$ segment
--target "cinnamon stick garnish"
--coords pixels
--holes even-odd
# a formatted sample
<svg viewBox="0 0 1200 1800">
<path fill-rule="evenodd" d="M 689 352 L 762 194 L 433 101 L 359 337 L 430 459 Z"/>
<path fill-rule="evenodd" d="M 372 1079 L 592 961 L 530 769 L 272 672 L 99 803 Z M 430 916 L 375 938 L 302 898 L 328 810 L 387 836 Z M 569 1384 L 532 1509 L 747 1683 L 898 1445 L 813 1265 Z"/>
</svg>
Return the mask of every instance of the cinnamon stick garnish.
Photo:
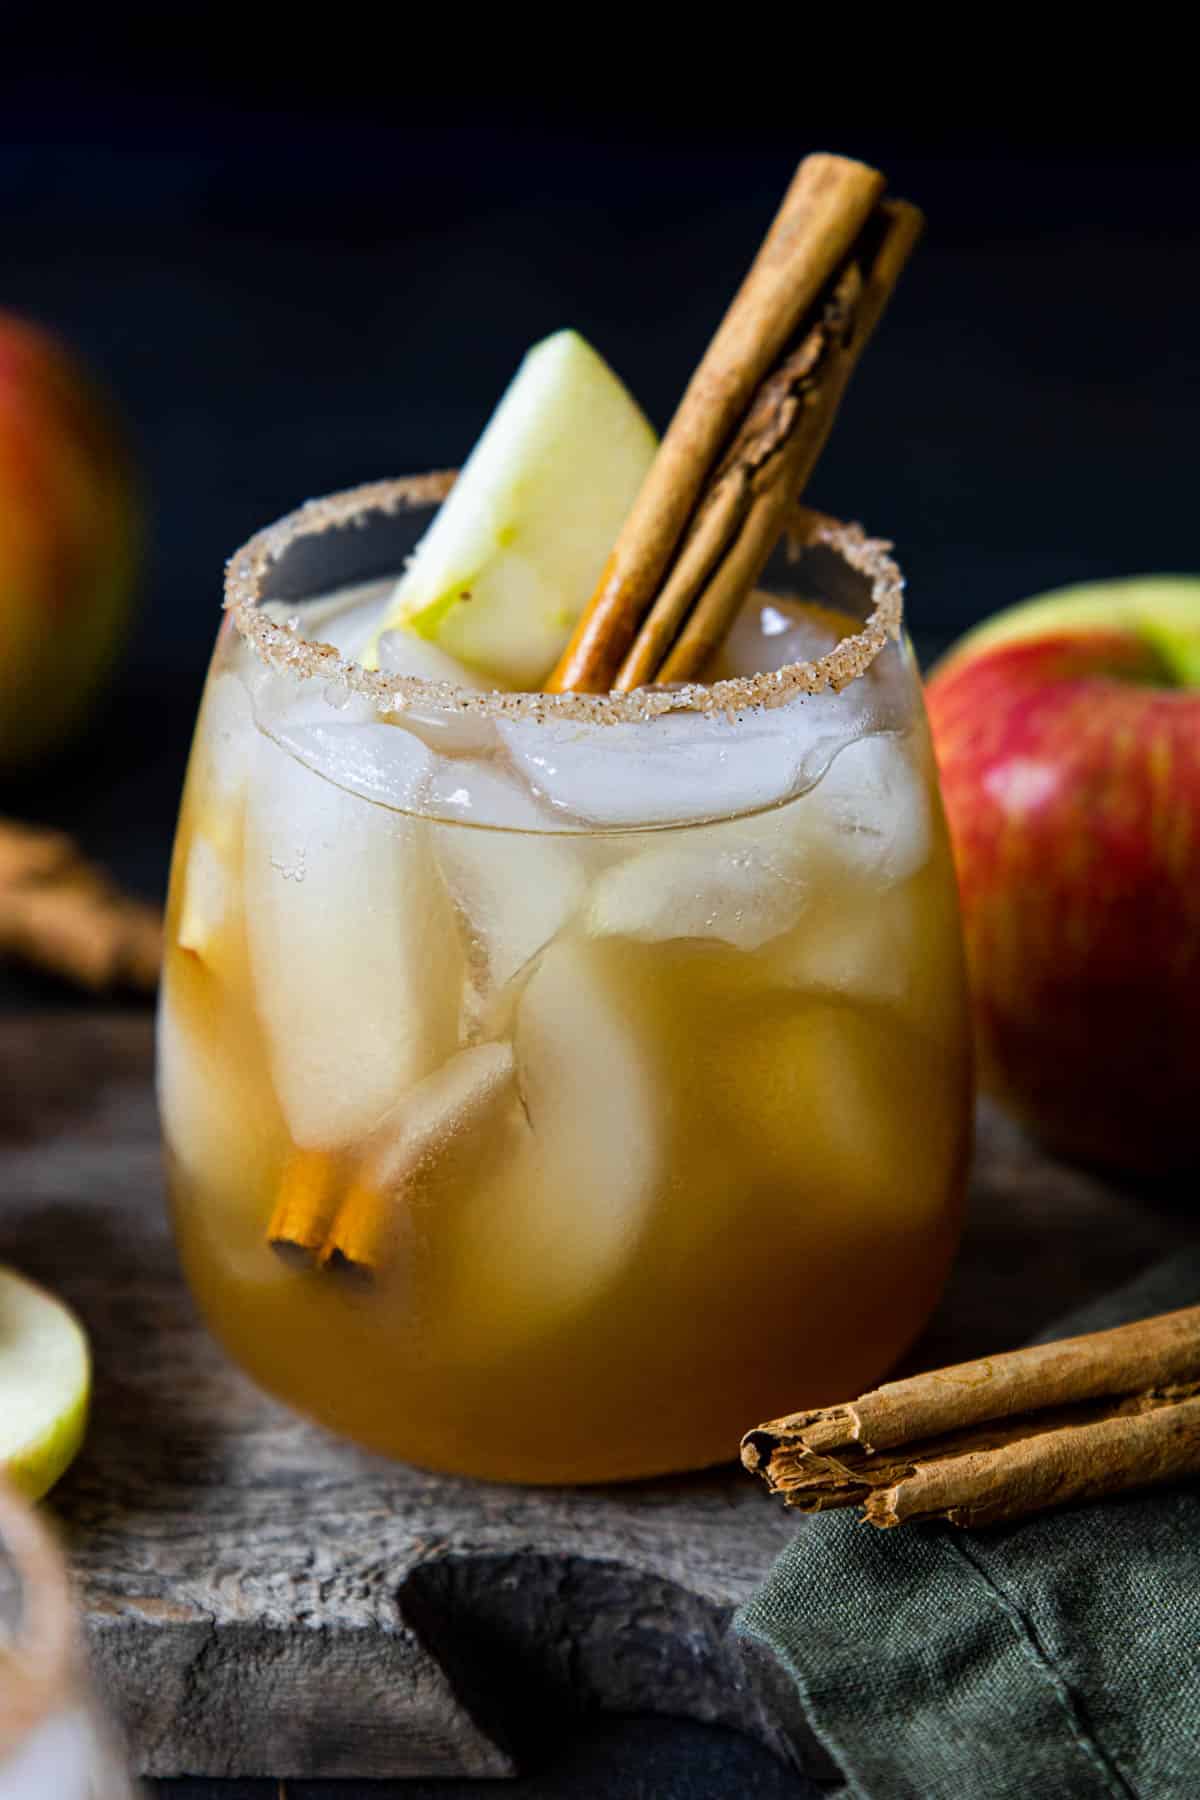
<svg viewBox="0 0 1200 1800">
<path fill-rule="evenodd" d="M 945 1519 L 958 1526 L 977 1527 L 1020 1519 L 1047 1508 L 1200 1474 L 1200 1310 L 1197 1306 L 1086 1336 L 1039 1345 L 889 1383 L 851 1403 L 797 1413 L 759 1426 L 742 1441 L 743 1464 L 803 1512 L 860 1505 L 868 1522 L 885 1529 L 915 1519 Z"/>
<path fill-rule="evenodd" d="M 923 226 L 922 214 L 906 202 L 885 202 L 877 214 L 878 235 L 868 234 L 836 285 L 822 317 L 800 347 L 764 385 L 754 409 L 717 476 L 703 512 L 719 511 L 725 530 L 711 533 L 722 555 L 681 629 L 674 621 L 669 631 L 656 626 L 657 602 L 617 676 L 616 687 L 627 691 L 648 681 L 668 682 L 695 679 L 728 633 L 747 594 L 754 588 L 824 447 L 854 367 L 870 339 Z"/>
<path fill-rule="evenodd" d="M 683 396 L 591 600 L 547 686 L 549 691 L 603 691 L 610 688 L 665 575 L 668 563 L 695 508 L 715 462 L 743 420 L 756 391 L 854 247 L 884 190 L 884 178 L 875 170 L 845 157 L 824 154 L 809 156 L 800 165 L 756 259 Z"/>
<path fill-rule="evenodd" d="M 125 894 L 105 872 L 87 860 L 72 839 L 63 833 L 0 818 L 0 956 L 10 955 L 93 991 L 125 986 L 151 992 L 157 984 L 162 959 L 162 920 L 158 908 Z"/>
<path fill-rule="evenodd" d="M 849 159 L 819 154 L 802 162 L 757 257 L 683 397 L 593 598 L 547 687 L 591 690 L 688 677 L 723 635 L 781 533 L 796 516 L 796 499 L 827 437 L 842 392 L 920 230 L 920 214 L 902 202 L 880 203 L 885 181 L 877 171 Z M 319 1267 L 375 1271 L 395 1243 L 405 1195 L 417 1173 L 454 1133 L 480 1125 L 511 1076 L 511 1047 L 488 1042 L 464 1050 L 405 1097 L 349 1177 L 307 1153 L 285 1171 L 268 1235 L 276 1250 Z M 474 1066 L 471 1058 L 508 1056 L 507 1068 Z"/>
</svg>

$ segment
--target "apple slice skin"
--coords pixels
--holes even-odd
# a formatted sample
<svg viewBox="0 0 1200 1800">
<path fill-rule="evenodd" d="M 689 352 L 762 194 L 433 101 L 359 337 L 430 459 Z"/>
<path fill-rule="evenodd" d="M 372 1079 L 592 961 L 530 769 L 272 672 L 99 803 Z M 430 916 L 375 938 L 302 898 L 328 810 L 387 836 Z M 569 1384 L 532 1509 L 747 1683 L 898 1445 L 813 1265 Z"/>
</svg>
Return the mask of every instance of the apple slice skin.
<svg viewBox="0 0 1200 1800">
<path fill-rule="evenodd" d="M 78 1389 L 73 1400 L 46 1430 L 6 1446 L 0 1441 L 0 1476 L 27 1499 L 35 1501 L 43 1497 L 63 1475 L 81 1448 L 86 1429 L 91 1397 L 91 1356 L 86 1334 L 73 1312 L 60 1299 L 18 1273 L 0 1264 L 0 1325 L 19 1331 L 31 1317 L 42 1325 L 50 1316 L 56 1319 L 57 1352 Z M 0 1378 L 0 1406 L 4 1397 L 4 1382 Z M 39 1334 L 44 1348 L 44 1329 Z"/>
<path fill-rule="evenodd" d="M 1015 610 L 970 635 L 933 673 L 926 690 L 960 885 L 982 1079 L 1052 1145 L 1067 1154 L 1135 1173 L 1164 1173 L 1198 1166 L 1193 1113 L 1200 1090 L 1200 693 L 1186 687 L 1186 650 L 1193 637 L 1200 647 L 1200 582 L 1170 582 L 1174 602 L 1165 626 L 1142 613 L 1147 584 L 1118 584 L 1118 605 L 1101 605 L 1104 590 L 1055 597 Z"/>
<path fill-rule="evenodd" d="M 576 332 L 566 329 L 530 349 L 398 584 L 382 630 L 406 627 L 477 672 L 510 687 L 534 687 L 554 665 L 598 579 L 609 551 L 655 453 L 656 435 L 627 390 L 599 355 Z M 359 653 L 366 667 L 376 667 L 378 633 Z"/>
<path fill-rule="evenodd" d="M 89 1390 L 82 1395 L 69 1414 L 62 1420 L 46 1453 L 41 1444 L 34 1445 L 28 1452 L 5 1465 L 1 1471 L 12 1487 L 30 1501 L 40 1500 L 57 1484 L 78 1455 L 85 1437 L 90 1407 L 90 1382 Z"/>
</svg>

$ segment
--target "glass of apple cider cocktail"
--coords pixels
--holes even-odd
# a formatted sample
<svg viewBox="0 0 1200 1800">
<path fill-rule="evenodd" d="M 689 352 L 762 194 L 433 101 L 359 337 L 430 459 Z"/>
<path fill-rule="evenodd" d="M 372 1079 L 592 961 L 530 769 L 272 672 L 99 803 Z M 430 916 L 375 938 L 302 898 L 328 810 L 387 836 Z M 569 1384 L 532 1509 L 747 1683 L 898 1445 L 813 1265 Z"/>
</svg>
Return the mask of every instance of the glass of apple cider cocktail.
<svg viewBox="0 0 1200 1800">
<path fill-rule="evenodd" d="M 516 1481 L 598 1481 L 700 1466 L 734 1457 L 742 1431 L 771 1413 L 858 1393 L 885 1372 L 927 1321 L 957 1244 L 970 1118 L 969 1038 L 955 886 L 914 663 L 900 631 L 900 576 L 882 546 L 830 523 L 803 549 L 781 549 L 701 683 L 609 695 L 515 693 L 442 680 L 458 666 L 415 634 L 386 632 L 373 670 L 351 659 L 383 615 L 394 580 L 450 483 L 432 476 L 317 501 L 252 541 L 230 564 L 227 604 L 196 731 L 174 855 L 160 1021 L 160 1092 L 177 1237 L 193 1291 L 218 1338 L 265 1387 L 361 1444 L 437 1469 Z"/>
</svg>

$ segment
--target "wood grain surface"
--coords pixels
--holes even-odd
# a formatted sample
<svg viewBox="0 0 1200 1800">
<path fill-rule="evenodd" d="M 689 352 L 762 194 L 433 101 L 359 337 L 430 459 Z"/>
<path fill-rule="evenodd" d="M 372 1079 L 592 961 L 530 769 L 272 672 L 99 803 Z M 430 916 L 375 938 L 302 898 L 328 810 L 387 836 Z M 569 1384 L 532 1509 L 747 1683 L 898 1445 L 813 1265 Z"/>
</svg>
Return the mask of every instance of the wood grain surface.
<svg viewBox="0 0 1200 1800">
<path fill-rule="evenodd" d="M 507 1775 L 556 1723 L 582 1710 L 657 1712 L 736 1726 L 815 1773 L 823 1766 L 783 1678 L 729 1634 L 729 1619 L 794 1530 L 821 1527 L 789 1516 L 738 1469 L 600 1490 L 522 1490 L 441 1477 L 372 1459 L 291 1415 L 241 1377 L 205 1335 L 177 1272 L 166 1223 L 151 1079 L 153 1022 L 143 1013 L 98 1010 L 0 1018 L 0 1256 L 63 1292 L 86 1320 L 97 1356 L 94 1418 L 85 1451 L 51 1502 L 71 1555 L 98 1680 L 144 1773 L 299 1776 Z M 964 1252 L 935 1320 L 909 1364 L 920 1367 L 1011 1346 L 1193 1236 L 1187 1208 L 1163 1194 L 1141 1196 L 1042 1157 L 1012 1125 L 984 1110 Z"/>
</svg>

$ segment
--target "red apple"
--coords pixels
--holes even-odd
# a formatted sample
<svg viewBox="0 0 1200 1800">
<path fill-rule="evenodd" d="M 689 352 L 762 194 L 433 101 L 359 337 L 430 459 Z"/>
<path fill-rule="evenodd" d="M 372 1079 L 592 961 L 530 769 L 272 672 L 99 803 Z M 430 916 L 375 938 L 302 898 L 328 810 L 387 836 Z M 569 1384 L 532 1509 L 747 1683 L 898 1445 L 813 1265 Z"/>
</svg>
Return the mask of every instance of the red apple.
<svg viewBox="0 0 1200 1800">
<path fill-rule="evenodd" d="M 982 1079 L 1051 1144 L 1068 1154 L 1135 1172 L 1162 1172 L 1200 1163 L 1200 579 L 1152 577 L 1063 590 L 1002 613 L 964 638 L 930 676 L 928 702 L 958 870 L 971 971 Z"/>
<path fill-rule="evenodd" d="M 139 513 L 130 458 L 110 404 L 70 353 L 48 331 L 0 312 L 0 772 L 25 764 L 59 744 L 77 725 L 109 671 L 127 623 L 140 542 Z"/>
</svg>

